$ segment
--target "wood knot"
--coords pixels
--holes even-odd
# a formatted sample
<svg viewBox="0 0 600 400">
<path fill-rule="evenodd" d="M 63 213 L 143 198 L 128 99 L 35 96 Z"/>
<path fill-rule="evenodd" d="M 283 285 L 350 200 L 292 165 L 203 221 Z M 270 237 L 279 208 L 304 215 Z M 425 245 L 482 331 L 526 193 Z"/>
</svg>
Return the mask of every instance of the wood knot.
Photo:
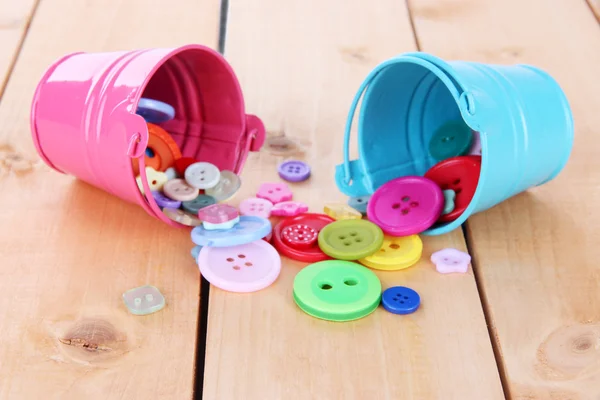
<svg viewBox="0 0 600 400">
<path fill-rule="evenodd" d="M 556 380 L 572 379 L 583 374 L 600 373 L 600 324 L 596 323 L 581 324 L 562 327 L 551 333 L 538 349 L 537 355 L 538 361 L 537 369 L 541 376 L 547 379 Z"/>
<path fill-rule="evenodd" d="M 31 172 L 34 168 L 39 162 L 30 160 L 26 158 L 21 154 L 15 151 L 15 150 L 11 145 L 7 144 L 0 144 L 0 171 L 13 172 L 17 174 L 25 174 Z"/>
<path fill-rule="evenodd" d="M 63 344 L 63 349 L 68 356 L 74 359 L 88 363 L 100 362 L 117 357 L 123 354 L 127 351 L 127 338 L 125 334 L 117 330 L 113 324 L 103 319 L 96 319 L 91 318 L 78 321 L 63 335 L 57 339 Z"/>
</svg>

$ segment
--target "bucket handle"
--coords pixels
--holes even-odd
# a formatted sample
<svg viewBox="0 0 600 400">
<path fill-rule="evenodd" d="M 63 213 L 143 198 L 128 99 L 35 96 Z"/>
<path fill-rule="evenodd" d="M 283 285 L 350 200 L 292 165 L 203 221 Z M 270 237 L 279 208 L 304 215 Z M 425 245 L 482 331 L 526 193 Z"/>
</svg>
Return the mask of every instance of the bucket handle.
<svg viewBox="0 0 600 400">
<path fill-rule="evenodd" d="M 408 61 L 425 67 L 435 74 L 446 86 L 449 90 L 457 103 L 464 117 L 473 117 L 475 114 L 475 102 L 472 93 L 469 92 L 459 78 L 449 74 L 439 67 L 443 67 L 449 70 L 452 67 L 444 61 L 436 57 L 424 53 L 414 52 L 406 53 L 381 63 L 370 72 L 362 83 L 353 100 L 350 109 L 347 119 L 344 135 L 343 164 L 343 182 L 348 186 L 352 180 L 349 155 L 349 150 L 352 124 L 358 103 L 372 80 L 385 68 L 400 61 Z"/>
</svg>

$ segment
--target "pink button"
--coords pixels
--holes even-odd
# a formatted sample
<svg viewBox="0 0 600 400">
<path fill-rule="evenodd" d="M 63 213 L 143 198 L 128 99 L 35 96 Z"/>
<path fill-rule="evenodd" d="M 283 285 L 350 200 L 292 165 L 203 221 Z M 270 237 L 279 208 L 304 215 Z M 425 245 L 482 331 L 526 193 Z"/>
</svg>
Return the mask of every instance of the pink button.
<svg viewBox="0 0 600 400">
<path fill-rule="evenodd" d="M 239 206 L 240 212 L 243 215 L 252 216 L 256 216 L 264 218 L 268 218 L 271 214 L 271 209 L 273 208 L 273 204 L 268 200 L 260 198 L 249 198 L 242 201 Z"/>
<path fill-rule="evenodd" d="M 198 213 L 198 218 L 204 222 L 207 222 L 211 224 L 219 224 L 227 222 L 235 219 L 239 217 L 239 212 L 235 207 L 225 204 L 216 204 L 200 209 Z"/>
<path fill-rule="evenodd" d="M 265 199 L 270 201 L 271 203 L 276 204 L 285 201 L 292 200 L 293 194 L 287 185 L 283 183 L 262 183 L 256 196 L 256 197 Z"/>
<path fill-rule="evenodd" d="M 442 191 L 438 185 L 427 178 L 415 176 L 405 176 L 389 181 L 376 190 L 369 202 L 367 211 L 368 219 L 379 226 L 385 233 L 394 236 L 407 236 L 419 233 L 431 227 L 441 215 L 444 203 L 444 199 Z"/>
<path fill-rule="evenodd" d="M 206 246 L 202 248 L 198 257 L 198 263 L 201 274 L 213 285 L 227 291 L 238 292 L 252 292 L 260 290 L 269 286 L 277 279 L 281 270 L 281 260 L 279 254 L 270 244 L 263 240 L 259 240 L 247 244 L 230 247 L 210 247 Z"/>
<path fill-rule="evenodd" d="M 307 212 L 309 207 L 305 204 L 301 202 L 295 201 L 284 201 L 286 202 L 277 203 L 271 210 L 271 214 L 275 216 L 280 216 L 291 217 Z"/>
</svg>

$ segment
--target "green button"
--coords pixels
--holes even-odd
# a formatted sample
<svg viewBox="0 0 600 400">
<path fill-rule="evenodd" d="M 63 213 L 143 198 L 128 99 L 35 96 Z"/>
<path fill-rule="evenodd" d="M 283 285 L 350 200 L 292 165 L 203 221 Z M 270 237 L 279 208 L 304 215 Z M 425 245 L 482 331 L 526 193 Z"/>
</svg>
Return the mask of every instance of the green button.
<svg viewBox="0 0 600 400">
<path fill-rule="evenodd" d="M 334 258 L 342 260 L 357 260 L 368 256 L 379 250 L 383 242 L 384 235 L 381 229 L 377 225 L 365 220 L 340 220 L 327 225 L 320 231 L 318 238 L 319 248 L 326 254 Z"/>
<path fill-rule="evenodd" d="M 182 207 L 184 210 L 193 214 L 198 214 L 198 211 L 203 208 L 212 205 L 216 203 L 215 199 L 211 196 L 200 194 L 194 200 L 182 202 Z"/>
<path fill-rule="evenodd" d="M 358 319 L 366 316 L 375 310 L 380 302 L 382 288 L 378 277 L 369 269 L 353 262 L 336 260 L 329 260 L 311 264 L 300 271 L 295 277 L 293 293 L 295 302 L 303 311 L 312 316 L 321 319 L 340 322 Z"/>
<path fill-rule="evenodd" d="M 473 135 L 471 129 L 462 121 L 452 121 L 441 126 L 434 134 L 429 144 L 429 150 L 432 157 L 439 161 L 449 158 L 466 154 L 469 150 L 471 145 Z"/>
</svg>

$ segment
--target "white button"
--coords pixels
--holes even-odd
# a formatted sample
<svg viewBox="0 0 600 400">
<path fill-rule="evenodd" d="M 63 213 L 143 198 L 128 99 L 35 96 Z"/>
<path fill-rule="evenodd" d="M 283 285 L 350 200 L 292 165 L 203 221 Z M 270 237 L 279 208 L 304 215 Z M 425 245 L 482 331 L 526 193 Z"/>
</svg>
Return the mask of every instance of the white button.
<svg viewBox="0 0 600 400">
<path fill-rule="evenodd" d="M 190 165 L 185 171 L 185 180 L 189 185 L 199 189 L 207 189 L 212 188 L 218 184 L 220 179 L 220 171 L 215 165 L 205 162 L 198 162 Z"/>
<path fill-rule="evenodd" d="M 217 202 L 221 202 L 229 199 L 240 189 L 241 185 L 241 180 L 239 176 L 232 172 L 227 170 L 220 171 L 220 180 L 218 184 L 212 188 L 207 189 L 205 193 L 206 194 L 214 198 Z"/>
</svg>

